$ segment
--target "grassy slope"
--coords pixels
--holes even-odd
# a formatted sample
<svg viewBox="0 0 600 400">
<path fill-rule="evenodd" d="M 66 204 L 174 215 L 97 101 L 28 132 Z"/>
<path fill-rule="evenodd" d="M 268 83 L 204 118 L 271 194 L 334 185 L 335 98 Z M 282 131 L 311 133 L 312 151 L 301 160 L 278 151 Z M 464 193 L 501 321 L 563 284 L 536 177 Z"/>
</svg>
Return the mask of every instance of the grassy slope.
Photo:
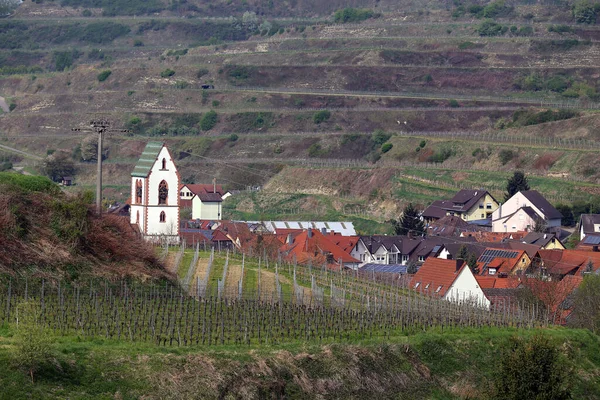
<svg viewBox="0 0 600 400">
<path fill-rule="evenodd" d="M 362 398 L 371 397 L 397 399 L 432 398 L 441 399 L 464 398 L 488 398 L 501 350 L 512 336 L 528 337 L 539 332 L 547 335 L 559 346 L 573 368 L 574 399 L 600 399 L 600 339 L 585 331 L 558 329 L 530 331 L 488 329 L 439 334 L 426 333 L 408 337 L 395 337 L 385 343 L 374 340 L 339 344 L 308 345 L 298 342 L 278 346 L 256 347 L 217 346 L 213 347 L 163 348 L 142 344 L 125 344 L 98 339 L 90 340 L 73 337 L 57 338 L 55 342 L 58 364 L 41 370 L 35 384 L 31 384 L 28 376 L 12 366 L 10 356 L 13 346 L 11 329 L 5 327 L 0 330 L 0 383 L 3 388 L 0 399 L 26 398 L 149 398 L 193 398 L 214 399 L 229 396 L 233 398 L 320 398 Z"/>
</svg>

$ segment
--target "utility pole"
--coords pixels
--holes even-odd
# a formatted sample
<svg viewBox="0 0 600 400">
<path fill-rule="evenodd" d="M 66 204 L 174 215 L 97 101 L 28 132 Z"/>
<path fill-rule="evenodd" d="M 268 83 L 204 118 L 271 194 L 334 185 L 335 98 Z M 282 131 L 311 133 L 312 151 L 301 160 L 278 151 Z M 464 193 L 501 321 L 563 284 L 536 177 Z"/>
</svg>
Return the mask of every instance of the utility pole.
<svg viewBox="0 0 600 400">
<path fill-rule="evenodd" d="M 97 172 L 96 195 L 96 212 L 99 217 L 102 213 L 102 166 L 103 144 L 103 137 L 104 133 L 112 132 L 127 133 L 131 130 L 123 129 L 110 129 L 110 123 L 108 120 L 100 119 L 90 121 L 90 128 L 72 128 L 72 131 L 94 132 L 98 134 L 97 157 Z"/>
</svg>

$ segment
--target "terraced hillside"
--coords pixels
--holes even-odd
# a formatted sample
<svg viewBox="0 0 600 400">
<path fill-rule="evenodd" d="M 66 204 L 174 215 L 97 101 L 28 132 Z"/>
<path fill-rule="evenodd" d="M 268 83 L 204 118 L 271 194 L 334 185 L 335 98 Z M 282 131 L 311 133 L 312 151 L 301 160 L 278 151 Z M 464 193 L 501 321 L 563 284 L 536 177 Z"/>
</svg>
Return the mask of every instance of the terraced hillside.
<svg viewBox="0 0 600 400">
<path fill-rule="evenodd" d="M 48 150 L 65 150 L 78 161 L 83 137 L 69 131 L 96 116 L 108 117 L 114 124 L 133 130 L 128 136 L 113 136 L 107 141 L 106 178 L 109 198 L 124 199 L 130 170 L 148 137 L 163 137 L 173 150 L 185 180 L 210 182 L 214 176 L 233 190 L 262 185 L 268 198 L 277 193 L 279 205 L 264 202 L 254 194 L 243 194 L 226 206 L 231 216 L 310 217 L 329 215 L 382 220 L 395 215 L 406 200 L 426 203 L 461 186 L 484 186 L 498 194 L 512 168 L 527 169 L 541 183 L 537 188 L 557 202 L 596 199 L 600 192 L 598 99 L 597 88 L 600 72 L 599 31 L 594 24 L 577 23 L 570 4 L 484 4 L 432 2 L 428 5 L 379 1 L 377 5 L 357 0 L 349 6 L 372 7 L 375 15 L 361 22 L 341 23 L 333 13 L 342 6 L 333 1 L 319 6 L 310 1 L 272 2 L 190 2 L 166 6 L 156 0 L 151 8 L 117 8 L 109 1 L 99 3 L 103 8 L 84 8 L 92 3 L 75 1 L 24 3 L 10 19 L 0 20 L 0 93 L 9 111 L 0 116 L 0 132 L 5 148 L 3 158 L 30 171 L 38 161 L 13 152 L 8 147 L 44 157 Z M 94 166 L 80 161 L 76 178 L 80 188 L 93 183 Z M 321 184 L 308 179 L 291 186 L 292 176 L 321 176 Z"/>
</svg>

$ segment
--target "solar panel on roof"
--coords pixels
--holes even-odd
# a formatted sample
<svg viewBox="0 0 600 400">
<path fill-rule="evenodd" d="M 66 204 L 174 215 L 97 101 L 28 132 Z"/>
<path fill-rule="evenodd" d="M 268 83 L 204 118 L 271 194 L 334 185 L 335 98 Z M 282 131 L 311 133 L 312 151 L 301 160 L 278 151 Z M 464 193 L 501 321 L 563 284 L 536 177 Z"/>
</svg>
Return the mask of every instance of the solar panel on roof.
<svg viewBox="0 0 600 400">
<path fill-rule="evenodd" d="M 585 237 L 583 242 L 586 244 L 596 245 L 600 244 L 600 236 L 589 236 L 589 235 Z"/>
</svg>

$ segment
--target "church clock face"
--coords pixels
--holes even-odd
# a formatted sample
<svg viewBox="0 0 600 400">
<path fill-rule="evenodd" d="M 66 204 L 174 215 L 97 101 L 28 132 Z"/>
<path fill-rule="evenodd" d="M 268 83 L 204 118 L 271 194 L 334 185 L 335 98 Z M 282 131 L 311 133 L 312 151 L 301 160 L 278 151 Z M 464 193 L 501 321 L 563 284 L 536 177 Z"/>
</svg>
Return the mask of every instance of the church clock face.
<svg viewBox="0 0 600 400">
<path fill-rule="evenodd" d="M 168 190 L 167 183 L 164 181 L 162 181 L 159 186 L 159 204 L 167 204 Z"/>
</svg>

